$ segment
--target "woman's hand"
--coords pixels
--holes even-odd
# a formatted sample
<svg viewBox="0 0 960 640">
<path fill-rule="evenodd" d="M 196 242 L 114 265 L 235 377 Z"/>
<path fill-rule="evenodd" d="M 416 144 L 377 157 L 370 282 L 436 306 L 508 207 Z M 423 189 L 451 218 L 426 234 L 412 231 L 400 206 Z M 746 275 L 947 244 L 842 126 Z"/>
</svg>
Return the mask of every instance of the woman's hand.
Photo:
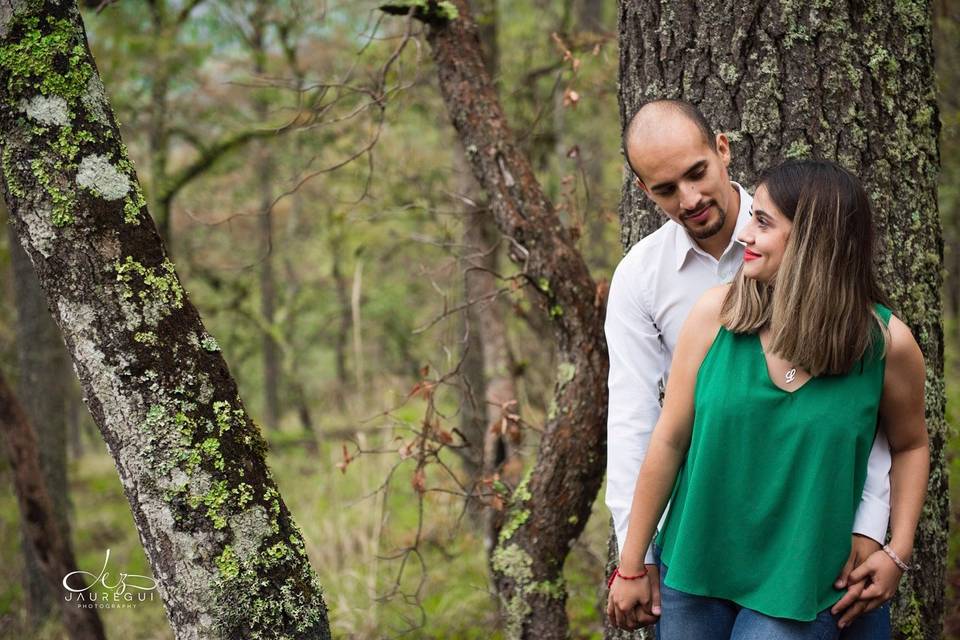
<svg viewBox="0 0 960 640">
<path fill-rule="evenodd" d="M 882 549 L 873 553 L 849 574 L 848 583 L 856 583 L 867 579 L 867 586 L 859 596 L 859 601 L 867 603 L 863 612 L 868 612 L 877 608 L 894 596 L 903 572 L 892 559 Z M 841 620 L 840 626 L 844 627 L 849 621 Z"/>
<path fill-rule="evenodd" d="M 868 537 L 858 534 L 853 534 L 850 555 L 834 585 L 838 589 L 846 588 L 846 593 L 831 609 L 832 614 L 842 616 L 838 623 L 841 628 L 848 626 L 865 611 L 868 602 L 859 600 L 860 596 L 867 586 L 867 581 L 853 582 L 849 579 L 851 572 L 871 555 L 882 548 L 880 543 Z"/>
<path fill-rule="evenodd" d="M 611 622 L 615 627 L 628 630 L 634 630 L 654 623 L 658 620 L 661 611 L 659 589 L 654 589 L 652 585 L 652 579 L 656 573 L 649 571 L 649 565 L 647 573 L 644 577 L 631 580 L 627 580 L 617 577 L 613 582 L 610 589 L 608 598 L 607 613 Z"/>
</svg>

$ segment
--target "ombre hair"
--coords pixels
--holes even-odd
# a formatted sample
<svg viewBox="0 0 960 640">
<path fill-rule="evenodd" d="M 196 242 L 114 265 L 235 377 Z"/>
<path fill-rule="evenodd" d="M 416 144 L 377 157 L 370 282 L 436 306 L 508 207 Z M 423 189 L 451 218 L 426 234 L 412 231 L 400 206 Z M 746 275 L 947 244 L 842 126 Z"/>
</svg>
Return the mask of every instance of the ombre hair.
<svg viewBox="0 0 960 640">
<path fill-rule="evenodd" d="M 815 376 L 846 373 L 876 345 L 882 345 L 883 354 L 890 339 L 887 327 L 875 311 L 874 303 L 887 301 L 877 283 L 873 262 L 875 235 L 869 198 L 858 178 L 835 163 L 823 160 L 790 160 L 770 169 L 762 175 L 758 185 L 765 187 L 773 203 L 792 223 L 781 264 L 772 281 L 767 283 L 745 277 L 741 267 L 726 296 L 720 314 L 720 322 L 733 333 L 756 333 L 769 323 L 772 336 L 768 350 Z"/>
</svg>

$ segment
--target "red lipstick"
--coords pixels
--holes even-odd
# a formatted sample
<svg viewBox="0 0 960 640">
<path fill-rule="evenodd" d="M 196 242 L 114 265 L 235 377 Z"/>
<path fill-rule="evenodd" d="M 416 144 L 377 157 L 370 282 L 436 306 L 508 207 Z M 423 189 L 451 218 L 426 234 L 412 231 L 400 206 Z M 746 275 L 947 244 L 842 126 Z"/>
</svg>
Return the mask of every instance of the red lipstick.
<svg viewBox="0 0 960 640">
<path fill-rule="evenodd" d="M 761 257 L 760 254 L 755 253 L 748 249 L 745 249 L 744 254 L 744 260 L 745 262 L 753 260 Z"/>
</svg>

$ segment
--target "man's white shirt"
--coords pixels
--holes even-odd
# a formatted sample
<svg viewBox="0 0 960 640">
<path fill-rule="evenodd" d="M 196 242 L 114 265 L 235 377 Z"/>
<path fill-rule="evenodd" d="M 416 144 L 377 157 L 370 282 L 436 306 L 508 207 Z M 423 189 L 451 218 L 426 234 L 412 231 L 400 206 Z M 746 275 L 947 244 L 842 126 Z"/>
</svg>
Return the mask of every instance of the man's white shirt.
<svg viewBox="0 0 960 640">
<path fill-rule="evenodd" d="M 605 324 L 610 363 L 608 380 L 609 398 L 607 442 L 607 487 L 605 501 L 612 514 L 620 552 L 626 539 L 636 479 L 661 410 L 660 401 L 661 384 L 665 386 L 672 358 L 682 326 L 694 304 L 709 288 L 731 281 L 743 261 L 743 246 L 735 238 L 749 220 L 752 197 L 740 184 L 732 183 L 741 196 L 734 236 L 718 260 L 700 248 L 681 225 L 671 220 L 632 247 L 616 268 L 610 285 Z M 892 458 L 883 431 L 879 430 L 869 457 L 867 476 L 853 531 L 883 543 L 889 519 L 889 472 Z M 648 548 L 645 563 L 654 563 L 652 551 Z M 660 522 L 662 528 L 666 511 Z"/>
</svg>

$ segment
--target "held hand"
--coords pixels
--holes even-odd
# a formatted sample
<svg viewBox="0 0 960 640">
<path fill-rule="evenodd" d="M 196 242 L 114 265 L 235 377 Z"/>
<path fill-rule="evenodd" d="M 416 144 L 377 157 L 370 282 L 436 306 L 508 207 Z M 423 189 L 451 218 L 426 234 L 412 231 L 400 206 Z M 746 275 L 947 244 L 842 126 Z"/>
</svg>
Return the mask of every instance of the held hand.
<svg viewBox="0 0 960 640">
<path fill-rule="evenodd" d="M 615 579 L 611 585 L 608 598 L 607 613 L 611 622 L 615 627 L 630 630 L 634 630 L 656 622 L 659 617 L 660 611 L 659 576 L 655 566 L 647 565 L 648 573 L 644 577 L 632 580 L 625 580 L 619 577 Z"/>
<path fill-rule="evenodd" d="M 831 613 L 836 614 L 844 613 L 838 625 L 842 628 L 847 626 L 865 611 L 868 603 L 858 599 L 867 586 L 865 580 L 854 582 L 850 580 L 850 573 L 876 551 L 881 549 L 880 543 L 868 537 L 853 533 L 851 552 L 835 583 L 837 589 L 847 588 L 846 594 L 831 608 Z"/>
<path fill-rule="evenodd" d="M 850 581 L 858 581 L 867 579 L 869 584 L 860 597 L 861 600 L 871 601 L 872 605 L 868 604 L 866 610 L 869 611 L 889 600 L 894 596 L 903 572 L 897 565 L 882 549 L 870 555 L 865 562 L 855 569 L 850 575 Z"/>
<path fill-rule="evenodd" d="M 651 586 L 652 594 L 652 605 L 651 612 L 656 618 L 653 622 L 657 621 L 661 614 L 661 605 L 660 582 L 659 569 L 657 564 L 646 565 Z"/>
<path fill-rule="evenodd" d="M 852 583 L 862 583 L 866 585 L 857 597 L 857 603 L 864 603 L 863 612 L 873 611 L 894 596 L 903 572 L 883 550 L 873 553 L 860 565 L 850 573 L 848 581 Z M 843 628 L 846 616 L 839 623 Z"/>
</svg>

